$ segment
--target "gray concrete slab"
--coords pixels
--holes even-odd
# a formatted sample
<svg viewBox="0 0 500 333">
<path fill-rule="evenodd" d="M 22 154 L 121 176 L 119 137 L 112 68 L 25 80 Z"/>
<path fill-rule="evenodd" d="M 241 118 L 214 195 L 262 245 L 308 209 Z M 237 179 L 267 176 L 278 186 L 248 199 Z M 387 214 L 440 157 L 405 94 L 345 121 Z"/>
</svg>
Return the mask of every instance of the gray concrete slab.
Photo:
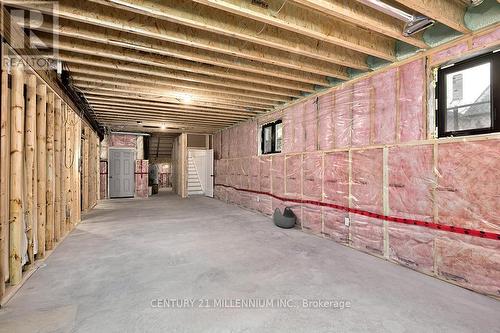
<svg viewBox="0 0 500 333">
<path fill-rule="evenodd" d="M 268 218 L 213 199 L 200 197 L 182 200 L 172 194 L 143 200 L 127 199 L 101 202 L 66 239 L 46 261 L 46 265 L 35 273 L 0 313 L 0 332 L 277 332 L 500 332 L 500 302 L 326 240 L 297 230 L 284 230 L 274 227 Z M 183 308 L 167 308 L 167 299 L 194 300 L 194 305 Z M 307 308 L 302 305 L 304 300 L 331 300 L 327 308 Z M 339 309 L 341 300 L 350 301 L 350 308 Z M 268 300 L 264 304 L 255 300 Z"/>
</svg>

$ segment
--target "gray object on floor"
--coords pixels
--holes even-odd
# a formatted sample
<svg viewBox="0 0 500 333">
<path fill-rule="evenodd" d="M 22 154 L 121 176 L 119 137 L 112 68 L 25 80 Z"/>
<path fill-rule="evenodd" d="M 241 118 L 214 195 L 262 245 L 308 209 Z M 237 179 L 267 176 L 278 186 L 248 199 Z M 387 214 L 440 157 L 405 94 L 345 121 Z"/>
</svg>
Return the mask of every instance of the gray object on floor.
<svg viewBox="0 0 500 333">
<path fill-rule="evenodd" d="M 281 212 L 279 208 L 276 208 L 273 215 L 273 220 L 275 225 L 282 228 L 289 229 L 294 227 L 296 222 L 296 216 L 292 210 L 288 207 L 287 206 L 284 210 L 283 215 Z"/>
</svg>

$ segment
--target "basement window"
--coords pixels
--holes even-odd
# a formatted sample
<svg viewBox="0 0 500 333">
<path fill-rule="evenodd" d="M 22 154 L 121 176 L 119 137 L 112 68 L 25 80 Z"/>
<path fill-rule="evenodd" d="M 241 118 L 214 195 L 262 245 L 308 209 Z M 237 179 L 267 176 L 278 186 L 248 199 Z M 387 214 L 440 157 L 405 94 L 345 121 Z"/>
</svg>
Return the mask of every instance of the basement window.
<svg viewBox="0 0 500 333">
<path fill-rule="evenodd" d="M 282 148 L 282 142 L 283 132 L 282 121 L 278 119 L 277 121 L 263 125 L 261 129 L 261 153 L 263 154 L 280 153 Z"/>
<path fill-rule="evenodd" d="M 500 74 L 500 53 L 489 53 L 456 64 L 439 69 L 438 76 L 437 96 L 438 100 L 437 125 L 439 137 L 459 136 L 500 132 Z"/>
</svg>

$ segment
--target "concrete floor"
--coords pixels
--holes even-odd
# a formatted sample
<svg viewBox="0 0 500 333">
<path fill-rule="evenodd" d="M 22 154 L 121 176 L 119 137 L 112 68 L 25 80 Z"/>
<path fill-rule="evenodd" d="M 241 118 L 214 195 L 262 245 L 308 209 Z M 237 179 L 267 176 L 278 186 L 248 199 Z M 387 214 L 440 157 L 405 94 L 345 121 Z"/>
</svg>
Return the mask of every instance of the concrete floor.
<svg viewBox="0 0 500 333">
<path fill-rule="evenodd" d="M 212 199 L 200 197 L 182 200 L 173 195 L 163 194 L 149 199 L 114 200 L 102 202 L 54 252 L 0 313 L 0 332 L 213 332 L 455 332 L 500 332 L 500 302 L 317 237 L 297 230 L 282 230 L 274 227 L 268 218 Z M 302 299 L 315 300 L 348 300 L 351 308 L 338 309 L 341 303 L 330 302 L 330 308 L 304 308 Z M 168 308 L 157 299 L 194 300 L 194 304 L 185 308 Z M 275 303 L 259 308 L 242 308 L 237 301 L 267 299 Z M 202 309 L 200 303 L 211 307 Z"/>
</svg>

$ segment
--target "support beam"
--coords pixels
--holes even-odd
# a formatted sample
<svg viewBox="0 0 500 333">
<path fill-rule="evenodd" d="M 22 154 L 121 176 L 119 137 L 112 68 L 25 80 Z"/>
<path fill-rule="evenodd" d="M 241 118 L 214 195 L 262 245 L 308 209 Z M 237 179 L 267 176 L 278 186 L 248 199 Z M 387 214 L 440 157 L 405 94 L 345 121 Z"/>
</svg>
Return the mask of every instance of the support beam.
<svg viewBox="0 0 500 333">
<path fill-rule="evenodd" d="M 25 118 L 24 99 L 24 68 L 21 62 L 13 64 L 11 71 L 12 75 L 11 102 L 11 129 L 10 134 L 11 138 L 10 157 L 10 176 L 9 243 L 9 279 L 10 285 L 15 286 L 22 280 L 22 258 L 24 253 L 22 253 L 22 239 L 24 235 L 23 187 L 24 165 L 24 122 Z"/>
<path fill-rule="evenodd" d="M 356 25 L 384 35 L 404 42 L 419 48 L 424 49 L 428 47 L 421 37 L 407 37 L 403 36 L 404 23 L 383 13 L 369 7 L 351 1 L 347 2 L 343 0 L 292 0 L 296 3 L 333 17 L 349 22 Z M 213 0 L 204 0 L 214 2 Z"/>
<path fill-rule="evenodd" d="M 465 26 L 464 20 L 466 8 L 464 2 L 453 0 L 394 0 L 402 5 L 412 9 L 415 11 L 427 16 L 455 30 L 465 34 L 471 31 Z"/>
<path fill-rule="evenodd" d="M 38 245 L 37 258 L 45 258 L 45 240 L 46 218 L 46 181 L 47 171 L 46 148 L 46 116 L 47 94 L 46 84 L 40 83 L 37 86 L 37 118 L 36 122 L 37 136 L 37 209 L 38 216 L 37 223 L 37 241 Z"/>
<path fill-rule="evenodd" d="M 29 265 L 33 265 L 34 261 L 34 236 L 35 238 L 34 231 L 36 231 L 36 210 L 35 193 L 37 188 L 35 174 L 35 170 L 37 167 L 35 163 L 36 147 L 36 98 L 37 80 L 35 75 L 29 74 L 26 79 L 26 102 L 25 135 L 25 165 L 26 206 L 25 213 L 26 225 L 26 230 L 28 245 L 28 255 Z"/>
<path fill-rule="evenodd" d="M 54 159 L 54 101 L 55 97 L 53 92 L 49 91 L 47 94 L 47 115 L 46 122 L 47 120 L 46 131 L 47 136 L 46 138 L 47 160 L 46 205 L 46 217 L 47 217 L 45 233 L 46 249 L 48 250 L 52 250 L 54 246 L 54 218 L 55 214 L 54 210 L 55 192 L 54 194 L 55 187 L 54 166 L 55 168 Z"/>
</svg>

